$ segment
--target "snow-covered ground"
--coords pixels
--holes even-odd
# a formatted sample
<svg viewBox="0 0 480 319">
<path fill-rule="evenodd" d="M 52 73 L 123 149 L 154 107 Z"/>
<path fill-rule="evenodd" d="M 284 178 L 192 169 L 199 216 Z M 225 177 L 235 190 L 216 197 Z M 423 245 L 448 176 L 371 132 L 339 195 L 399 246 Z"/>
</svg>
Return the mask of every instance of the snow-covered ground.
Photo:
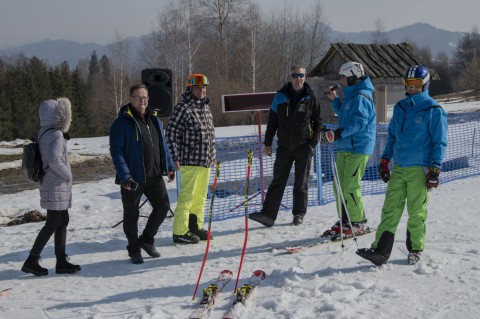
<svg viewBox="0 0 480 319">
<path fill-rule="evenodd" d="M 274 227 L 268 229 L 250 220 L 248 245 L 240 277 L 240 285 L 257 269 L 263 269 L 268 275 L 243 311 L 243 318 L 476 318 L 480 305 L 480 232 L 477 203 L 480 193 L 479 176 L 446 183 L 430 193 L 429 213 L 425 251 L 420 263 L 412 266 L 406 264 L 407 251 L 405 245 L 406 212 L 399 226 L 391 259 L 387 265 L 376 267 L 354 254 L 357 247 L 368 247 L 373 240 L 374 233 L 359 237 L 357 242 L 346 240 L 344 250 L 339 243 L 325 244 L 297 254 L 285 254 L 281 249 L 272 249 L 270 245 L 284 245 L 317 237 L 337 220 L 334 203 L 323 206 L 310 207 L 303 225 L 293 227 L 291 212 L 281 211 Z M 0 228 L 0 291 L 12 288 L 0 297 L 0 318 L 188 318 L 199 301 L 200 289 L 194 302 L 192 298 L 205 251 L 206 244 L 179 246 L 172 244 L 172 219 L 166 219 L 155 240 L 162 257 L 156 259 L 148 258 L 144 252 L 145 264 L 132 265 L 125 249 L 126 241 L 121 227 L 111 227 L 123 218 L 119 190 L 112 179 L 73 185 L 73 202 L 68 230 L 67 249 L 72 261 L 81 265 L 83 270 L 73 275 L 56 275 L 53 242 L 49 242 L 42 254 L 42 266 L 49 268 L 50 274 L 44 278 L 25 274 L 20 269 L 43 222 Z M 234 299 L 233 294 L 244 238 L 245 218 L 238 218 L 212 223 L 213 240 L 200 284 L 201 290 L 223 269 L 233 270 L 234 277 L 217 299 L 210 318 L 222 318 Z M 40 210 L 38 190 L 0 196 L 0 223 L 32 209 Z M 88 139 L 71 139 L 68 145 L 73 154 L 108 154 L 108 137 Z M 384 195 L 364 197 L 370 227 L 378 226 Z M 223 136 L 255 134 L 256 126 L 219 128 L 216 133 Z M 173 209 L 176 204 L 176 184 L 167 183 Z M 8 148 L 12 143 L 0 143 L 0 155 L 20 149 Z M 148 204 L 140 210 L 143 216 L 149 213 Z M 144 227 L 145 219 L 140 218 L 140 226 Z"/>
</svg>

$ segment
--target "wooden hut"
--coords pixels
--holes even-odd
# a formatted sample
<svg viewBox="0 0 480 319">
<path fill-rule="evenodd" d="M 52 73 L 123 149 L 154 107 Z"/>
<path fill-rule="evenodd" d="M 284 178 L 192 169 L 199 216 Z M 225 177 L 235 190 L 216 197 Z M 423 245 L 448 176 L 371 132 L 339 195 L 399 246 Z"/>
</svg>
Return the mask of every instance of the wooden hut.
<svg viewBox="0 0 480 319">
<path fill-rule="evenodd" d="M 308 74 L 308 81 L 316 93 L 321 102 L 322 112 L 322 117 L 325 123 L 336 123 L 336 117 L 327 98 L 323 93 L 328 86 L 339 83 L 340 76 L 338 72 L 342 64 L 348 61 L 353 61 L 361 63 L 364 67 L 366 74 L 369 75 L 375 87 L 375 91 L 374 98 L 376 106 L 377 116 L 377 122 L 387 122 L 387 106 L 391 106 L 404 96 L 405 90 L 403 83 L 403 75 L 406 69 L 410 66 L 424 63 L 416 56 L 414 50 L 408 43 L 390 44 L 381 45 L 373 44 L 332 43 L 330 48 L 326 54 L 322 59 Z M 434 70 L 429 68 L 432 80 L 439 79 L 438 75 Z"/>
</svg>

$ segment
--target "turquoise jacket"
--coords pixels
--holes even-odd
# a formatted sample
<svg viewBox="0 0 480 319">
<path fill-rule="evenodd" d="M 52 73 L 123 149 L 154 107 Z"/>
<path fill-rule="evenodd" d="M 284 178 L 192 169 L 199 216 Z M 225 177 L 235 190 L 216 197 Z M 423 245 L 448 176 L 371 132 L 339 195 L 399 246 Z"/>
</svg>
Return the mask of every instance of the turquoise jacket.
<svg viewBox="0 0 480 319">
<path fill-rule="evenodd" d="M 418 166 L 428 167 L 433 165 L 440 167 L 444 157 L 447 144 L 447 113 L 434 99 L 430 97 L 428 91 L 429 90 L 413 95 L 406 94 L 406 97 L 395 105 L 392 118 L 389 125 L 387 143 L 382 158 L 393 159 L 396 165 L 403 167 Z"/>
<path fill-rule="evenodd" d="M 338 151 L 349 152 L 359 154 L 372 154 L 375 146 L 376 130 L 376 112 L 373 97 L 374 87 L 368 75 L 355 85 L 344 87 L 343 90 L 344 97 L 343 102 L 338 97 L 331 102 L 332 107 L 334 111 L 338 116 L 338 125 L 341 130 L 341 138 L 336 141 Z"/>
</svg>

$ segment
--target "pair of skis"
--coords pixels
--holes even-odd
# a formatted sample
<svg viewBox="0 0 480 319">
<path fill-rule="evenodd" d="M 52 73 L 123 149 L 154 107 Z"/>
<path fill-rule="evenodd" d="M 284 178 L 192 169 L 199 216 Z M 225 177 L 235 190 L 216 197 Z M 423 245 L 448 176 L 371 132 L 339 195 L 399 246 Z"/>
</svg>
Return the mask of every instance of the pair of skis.
<svg viewBox="0 0 480 319">
<path fill-rule="evenodd" d="M 239 288 L 237 288 L 248 240 L 248 202 L 250 173 L 253 160 L 253 151 L 250 149 L 247 153 L 247 160 L 248 164 L 247 169 L 247 176 L 244 207 L 245 205 L 245 237 L 234 290 L 237 297 L 236 301 L 233 305 L 232 310 L 239 300 L 243 303 L 251 296 L 251 293 L 258 283 L 265 278 L 265 273 L 260 270 L 255 271 L 250 279 L 249 283 Z M 232 270 L 223 270 L 220 274 L 216 281 L 203 290 L 202 300 L 198 308 L 190 318 L 203 318 L 209 315 L 210 310 L 213 305 L 215 300 L 218 295 L 233 276 Z M 212 195 L 210 206 L 209 215 L 207 243 L 203 261 L 193 296 L 194 301 L 207 258 L 209 249 L 213 204 L 220 168 L 220 162 L 217 162 Z M 228 315 L 224 318 L 230 318 Z"/>
<path fill-rule="evenodd" d="M 338 242 L 342 240 L 346 240 L 356 238 L 352 235 L 343 234 L 343 238 L 338 234 L 332 231 L 326 231 L 318 238 L 300 243 L 292 245 L 284 246 L 271 246 L 275 249 L 284 250 L 288 253 L 293 253 L 291 254 L 302 252 L 314 247 L 325 244 L 334 242 Z M 368 228 L 360 232 L 355 232 L 355 236 L 358 237 L 370 233 L 375 230 L 371 228 Z"/>
<path fill-rule="evenodd" d="M 223 289 L 233 277 L 233 272 L 229 270 L 223 270 L 219 275 L 215 281 L 211 283 L 208 287 L 203 289 L 203 294 L 200 303 L 190 317 L 190 319 L 196 319 L 207 318 L 209 315 L 216 299 Z M 224 319 L 230 319 L 237 318 L 240 316 L 243 309 L 241 307 L 237 306 L 239 303 L 245 305 L 252 295 L 255 289 L 266 276 L 265 272 L 261 270 L 255 270 L 246 284 L 236 289 L 235 295 L 235 299 L 229 311 L 225 314 Z"/>
</svg>

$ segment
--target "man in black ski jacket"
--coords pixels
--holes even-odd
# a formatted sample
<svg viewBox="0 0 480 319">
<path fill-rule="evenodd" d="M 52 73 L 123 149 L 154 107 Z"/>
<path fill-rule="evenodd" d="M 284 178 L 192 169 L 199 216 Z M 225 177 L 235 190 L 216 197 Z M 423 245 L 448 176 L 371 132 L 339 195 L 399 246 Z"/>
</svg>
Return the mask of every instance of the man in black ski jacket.
<svg viewBox="0 0 480 319">
<path fill-rule="evenodd" d="M 262 210 L 249 214 L 249 218 L 262 224 L 267 227 L 271 227 L 275 222 L 293 162 L 295 165 L 295 178 L 293 192 L 293 224 L 299 226 L 302 222 L 307 210 L 308 188 L 308 179 L 313 152 L 318 142 L 318 134 L 321 127 L 320 106 L 311 88 L 305 81 L 305 68 L 300 66 L 293 66 L 290 70 L 290 81 L 276 93 L 271 107 L 264 141 L 266 154 L 272 156 L 272 142 L 276 133 L 277 137 L 276 158 L 274 164 L 273 179 L 268 189 Z"/>
</svg>

